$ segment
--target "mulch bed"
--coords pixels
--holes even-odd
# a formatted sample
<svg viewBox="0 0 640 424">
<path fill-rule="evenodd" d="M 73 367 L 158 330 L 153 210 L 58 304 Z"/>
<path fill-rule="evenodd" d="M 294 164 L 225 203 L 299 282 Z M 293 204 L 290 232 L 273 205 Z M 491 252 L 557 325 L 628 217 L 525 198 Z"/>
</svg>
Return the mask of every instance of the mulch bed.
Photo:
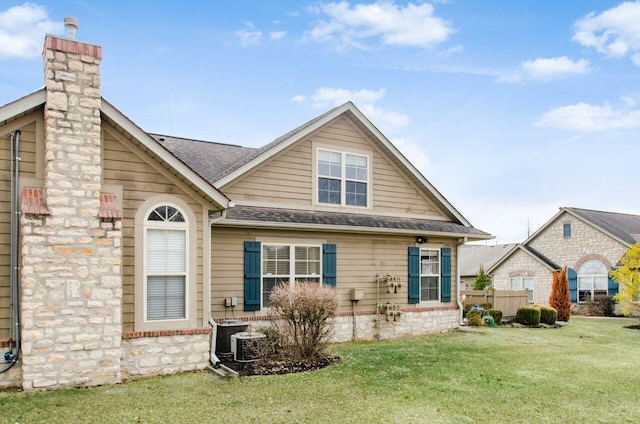
<svg viewBox="0 0 640 424">
<path fill-rule="evenodd" d="M 332 356 L 326 355 L 313 360 L 304 360 L 300 361 L 282 360 L 265 359 L 254 362 L 237 362 L 230 360 L 222 360 L 221 363 L 239 373 L 240 376 L 265 375 L 274 375 L 294 373 L 321 369 L 340 362 L 340 358 L 336 356 Z"/>
</svg>

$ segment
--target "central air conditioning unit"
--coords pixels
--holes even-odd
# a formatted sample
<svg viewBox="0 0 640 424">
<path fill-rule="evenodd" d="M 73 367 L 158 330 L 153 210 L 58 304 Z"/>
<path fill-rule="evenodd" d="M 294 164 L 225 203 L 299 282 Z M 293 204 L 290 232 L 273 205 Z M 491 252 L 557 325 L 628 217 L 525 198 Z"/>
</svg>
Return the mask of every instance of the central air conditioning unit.
<svg viewBox="0 0 640 424">
<path fill-rule="evenodd" d="M 241 332 L 246 332 L 248 328 L 248 323 L 238 320 L 226 320 L 217 324 L 217 332 L 215 353 L 222 359 L 230 359 L 233 357 L 233 353 L 231 349 L 231 335 Z"/>
<path fill-rule="evenodd" d="M 233 353 L 234 361 L 241 362 L 254 362 L 260 360 L 260 353 L 263 351 L 266 339 L 266 335 L 258 332 L 239 332 L 231 336 L 231 349 Z"/>
</svg>

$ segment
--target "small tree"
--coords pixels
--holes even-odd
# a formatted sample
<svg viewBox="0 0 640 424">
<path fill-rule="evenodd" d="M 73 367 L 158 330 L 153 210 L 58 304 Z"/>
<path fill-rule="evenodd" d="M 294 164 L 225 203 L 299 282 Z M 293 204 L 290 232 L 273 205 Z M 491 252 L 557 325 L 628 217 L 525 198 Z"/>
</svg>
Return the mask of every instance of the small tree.
<svg viewBox="0 0 640 424">
<path fill-rule="evenodd" d="M 328 320 L 335 315 L 338 305 L 337 291 L 330 287 L 316 283 L 296 283 L 295 285 L 283 284 L 277 285 L 271 292 L 270 299 L 273 309 L 282 319 L 273 322 L 282 346 L 294 359 L 303 360 L 308 360 L 320 357 L 329 340 L 332 333 L 332 327 Z"/>
<path fill-rule="evenodd" d="M 557 320 L 566 322 L 569 321 L 571 313 L 571 305 L 567 274 L 567 268 L 566 266 L 560 271 L 554 271 L 553 276 L 552 291 L 549 299 L 549 303 L 551 307 L 557 310 Z"/>
<path fill-rule="evenodd" d="M 477 275 L 473 283 L 472 290 L 484 290 L 492 286 L 492 282 L 491 278 L 485 272 L 483 264 L 481 264 Z"/>
<path fill-rule="evenodd" d="M 614 296 L 614 299 L 619 302 L 620 308 L 622 312 L 625 316 L 634 315 L 640 317 L 640 244 L 636 243 L 627 249 L 620 261 L 621 265 L 611 272 L 611 276 L 620 286 L 619 293 Z"/>
</svg>

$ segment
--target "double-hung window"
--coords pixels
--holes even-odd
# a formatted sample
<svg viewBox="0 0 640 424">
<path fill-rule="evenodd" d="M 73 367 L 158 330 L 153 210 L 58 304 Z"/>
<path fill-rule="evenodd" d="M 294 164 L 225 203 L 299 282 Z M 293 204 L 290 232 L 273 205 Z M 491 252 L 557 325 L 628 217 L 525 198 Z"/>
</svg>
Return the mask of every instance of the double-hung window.
<svg viewBox="0 0 640 424">
<path fill-rule="evenodd" d="M 175 207 L 168 205 L 162 205 L 153 209 L 145 220 L 145 265 L 146 321 L 181 319 L 186 318 L 187 277 L 187 234 L 188 224 L 183 213 Z"/>
<path fill-rule="evenodd" d="M 274 287 L 279 284 L 293 284 L 297 282 L 307 282 L 320 283 L 322 266 L 321 265 L 321 245 L 313 245 L 275 244 L 268 244 L 264 243 L 262 247 L 262 300 L 263 306 L 269 306 L 269 297 Z"/>
<path fill-rule="evenodd" d="M 421 249 L 420 254 L 420 301 L 436 301 L 440 300 L 439 292 L 440 284 L 440 253 L 439 249 Z"/>
<path fill-rule="evenodd" d="M 510 284 L 511 290 L 523 290 L 528 289 L 528 302 L 533 304 L 534 300 L 534 277 L 514 277 L 510 279 Z"/>
<path fill-rule="evenodd" d="M 317 197 L 318 203 L 323 204 L 363 207 L 369 207 L 368 191 L 369 187 L 369 157 L 364 155 L 319 149 L 317 163 L 318 189 Z"/>
</svg>

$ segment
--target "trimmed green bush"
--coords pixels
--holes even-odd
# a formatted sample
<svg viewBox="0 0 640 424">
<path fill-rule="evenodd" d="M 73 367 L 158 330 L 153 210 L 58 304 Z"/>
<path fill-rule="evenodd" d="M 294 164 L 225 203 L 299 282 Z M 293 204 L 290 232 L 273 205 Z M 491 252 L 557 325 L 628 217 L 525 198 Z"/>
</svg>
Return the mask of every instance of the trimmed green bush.
<svg viewBox="0 0 640 424">
<path fill-rule="evenodd" d="M 478 310 L 470 310 L 467 314 L 466 318 L 469 325 L 474 326 L 479 326 L 483 325 L 482 318 L 482 316 L 483 312 Z"/>
<path fill-rule="evenodd" d="M 491 303 L 483 303 L 479 305 L 483 310 L 487 311 L 486 310 L 492 309 L 492 307 L 493 307 Z"/>
<path fill-rule="evenodd" d="M 540 318 L 541 312 L 539 308 L 532 306 L 526 306 L 518 308 L 514 321 L 520 324 L 530 326 L 536 326 L 540 324 Z"/>
<path fill-rule="evenodd" d="M 557 320 L 557 310 L 551 307 L 542 305 L 538 307 L 540 310 L 540 323 L 551 325 L 555 324 Z"/>
<path fill-rule="evenodd" d="M 492 317 L 497 325 L 501 325 L 502 321 L 503 314 L 501 310 L 495 309 L 492 308 L 485 311 L 485 315 L 488 315 Z"/>
</svg>

